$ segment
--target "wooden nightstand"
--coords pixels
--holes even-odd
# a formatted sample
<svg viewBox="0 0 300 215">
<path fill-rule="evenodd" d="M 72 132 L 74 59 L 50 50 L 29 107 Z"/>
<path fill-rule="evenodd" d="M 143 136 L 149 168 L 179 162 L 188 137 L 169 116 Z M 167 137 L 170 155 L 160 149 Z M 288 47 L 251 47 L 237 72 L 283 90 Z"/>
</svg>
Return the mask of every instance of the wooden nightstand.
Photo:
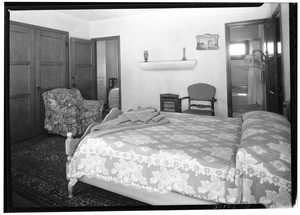
<svg viewBox="0 0 300 215">
<path fill-rule="evenodd" d="M 168 94 L 160 94 L 160 109 L 161 111 L 170 112 L 181 112 L 181 102 L 178 100 L 179 96 L 179 95 L 167 93 Z"/>
</svg>

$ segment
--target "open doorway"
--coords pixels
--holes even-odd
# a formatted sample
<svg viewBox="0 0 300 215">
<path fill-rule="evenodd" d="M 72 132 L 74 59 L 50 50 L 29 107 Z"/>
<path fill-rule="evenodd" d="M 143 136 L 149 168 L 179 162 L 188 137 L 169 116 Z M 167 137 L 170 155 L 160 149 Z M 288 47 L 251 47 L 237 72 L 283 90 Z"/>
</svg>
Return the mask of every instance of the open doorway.
<svg viewBox="0 0 300 215">
<path fill-rule="evenodd" d="M 268 19 L 252 20 L 225 24 L 227 51 L 227 79 L 228 117 L 241 117 L 245 112 L 257 110 L 265 110 L 277 113 L 282 113 L 282 90 L 281 53 L 280 30 L 279 21 L 280 23 L 280 13 L 276 12 L 273 16 Z"/>
<path fill-rule="evenodd" d="M 97 99 L 102 100 L 104 104 L 103 112 L 104 116 L 107 112 L 113 108 L 121 109 L 121 88 L 120 55 L 120 39 L 118 35 L 113 37 L 109 37 L 92 39 L 96 41 L 96 54 L 97 76 Z"/>
<path fill-rule="evenodd" d="M 247 56 L 255 50 L 259 50 L 264 51 L 263 45 L 264 43 L 264 20 L 260 20 L 258 21 L 245 23 L 229 27 L 229 59 L 231 78 L 230 76 L 231 88 L 231 99 L 232 117 L 240 117 L 243 113 L 254 110 L 266 110 L 266 100 L 265 89 L 266 84 L 263 70 L 255 70 L 242 66 Z"/>
</svg>

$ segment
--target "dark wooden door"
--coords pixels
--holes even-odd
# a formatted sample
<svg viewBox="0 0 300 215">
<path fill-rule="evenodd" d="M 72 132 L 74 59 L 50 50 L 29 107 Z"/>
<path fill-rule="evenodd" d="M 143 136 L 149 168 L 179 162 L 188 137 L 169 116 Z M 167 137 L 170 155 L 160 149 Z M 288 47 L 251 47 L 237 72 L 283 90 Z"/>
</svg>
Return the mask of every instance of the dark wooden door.
<svg viewBox="0 0 300 215">
<path fill-rule="evenodd" d="M 95 42 L 90 40 L 86 40 L 74 38 L 70 38 L 70 64 L 71 86 L 80 90 L 83 98 L 88 100 L 93 99 L 94 101 L 97 97 L 96 93 L 97 87 L 97 80 L 95 66 Z"/>
<path fill-rule="evenodd" d="M 14 142 L 31 137 L 35 135 L 35 125 L 36 119 L 35 110 L 36 112 L 35 103 L 35 87 L 34 54 L 34 30 L 31 28 L 15 25 L 10 25 L 10 67 L 9 78 L 10 76 L 9 92 L 10 96 L 9 100 L 10 120 L 10 134 L 11 142 Z"/>
<path fill-rule="evenodd" d="M 9 85 L 10 101 L 9 105 L 10 115 L 10 132 L 11 144 L 45 133 L 44 124 L 45 113 L 44 104 L 42 97 L 42 93 L 48 90 L 59 87 L 68 87 L 68 33 L 64 32 L 16 22 L 10 22 L 10 64 L 9 73 L 10 81 Z"/>
<path fill-rule="evenodd" d="M 266 51 L 269 60 L 266 66 L 266 90 L 267 106 L 267 110 L 273 112 L 283 114 L 283 100 L 282 77 L 282 67 L 280 47 L 281 43 L 280 32 L 280 19 L 277 13 L 269 21 L 265 26 Z"/>
<path fill-rule="evenodd" d="M 43 92 L 56 88 L 64 88 L 68 86 L 68 34 L 66 33 L 59 32 L 47 30 L 36 30 L 35 33 L 36 36 L 35 41 L 35 59 L 36 81 L 36 105 L 37 109 L 36 114 L 37 121 L 36 125 L 37 133 L 41 133 L 45 132 L 44 127 L 45 110 L 42 95 Z"/>
</svg>

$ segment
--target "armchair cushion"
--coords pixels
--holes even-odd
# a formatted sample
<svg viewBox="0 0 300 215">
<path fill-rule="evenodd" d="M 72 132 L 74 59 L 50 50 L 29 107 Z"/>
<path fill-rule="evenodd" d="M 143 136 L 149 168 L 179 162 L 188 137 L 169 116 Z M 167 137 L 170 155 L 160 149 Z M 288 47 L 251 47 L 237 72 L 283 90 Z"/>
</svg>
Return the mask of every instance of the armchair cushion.
<svg viewBox="0 0 300 215">
<path fill-rule="evenodd" d="M 103 101 L 89 100 L 83 99 L 81 95 L 79 90 L 74 88 L 72 89 L 61 88 L 57 88 L 43 93 L 43 97 L 45 106 L 45 129 L 52 133 L 56 133 L 65 136 L 68 132 L 72 132 L 73 135 L 82 134 L 90 123 L 101 120 L 102 116 Z"/>
</svg>

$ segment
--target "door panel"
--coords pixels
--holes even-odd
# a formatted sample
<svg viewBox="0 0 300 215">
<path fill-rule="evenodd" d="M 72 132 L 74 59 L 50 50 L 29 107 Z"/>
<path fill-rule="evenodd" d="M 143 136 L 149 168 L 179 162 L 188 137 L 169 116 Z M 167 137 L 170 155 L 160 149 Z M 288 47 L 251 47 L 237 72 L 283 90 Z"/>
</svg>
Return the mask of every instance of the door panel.
<svg viewBox="0 0 300 215">
<path fill-rule="evenodd" d="M 80 89 L 81 95 L 82 93 L 83 98 L 92 98 L 91 90 L 93 86 L 92 85 L 93 80 L 94 80 L 92 76 L 93 75 L 93 71 L 92 73 L 91 68 L 85 67 L 80 67 L 82 68 L 77 68 L 75 69 L 76 75 L 76 79 L 81 81 L 76 81 L 76 88 Z"/>
<path fill-rule="evenodd" d="M 50 90 L 54 88 L 60 88 L 67 87 L 68 80 L 67 67 L 67 48 L 66 46 L 68 37 L 67 34 L 41 30 L 35 30 L 36 38 L 36 53 L 35 57 L 36 75 L 36 96 L 37 108 L 36 115 L 37 119 L 36 128 L 39 134 L 45 132 L 44 128 L 44 121 L 45 115 L 44 102 L 42 97 L 42 93 L 46 91 Z"/>
<path fill-rule="evenodd" d="M 269 59 L 268 64 L 267 62 L 265 73 L 266 71 L 266 84 L 267 110 L 273 112 L 282 114 L 283 110 L 283 102 L 282 81 L 281 56 L 278 52 L 278 45 L 280 45 L 280 34 L 275 33 L 279 31 L 279 21 L 274 16 L 270 21 L 270 22 L 265 25 L 266 47 L 266 53 Z"/>
<path fill-rule="evenodd" d="M 13 143 L 23 139 L 29 138 L 35 134 L 35 95 L 34 88 L 35 84 L 34 69 L 34 62 L 31 60 L 34 59 L 34 31 L 31 29 L 23 26 L 11 25 L 10 28 L 10 89 L 9 87 L 10 95 L 10 99 L 9 103 L 10 111 L 10 134 L 11 142 Z"/>
<path fill-rule="evenodd" d="M 65 79 L 61 74 L 64 69 L 62 65 L 60 66 L 41 66 L 40 69 L 40 86 L 42 86 L 43 91 L 49 90 L 55 88 L 59 88 L 64 87 L 66 86 Z"/>
<path fill-rule="evenodd" d="M 93 58 L 92 52 L 93 50 L 92 41 L 87 40 L 85 41 L 76 39 L 75 42 L 75 48 L 76 64 L 79 65 L 91 65 L 92 63 L 92 56 Z"/>
<path fill-rule="evenodd" d="M 10 102 L 9 100 L 10 120 L 10 133 L 11 143 L 15 143 L 41 134 L 45 132 L 44 125 L 45 112 L 44 109 L 44 103 L 42 97 L 42 92 L 58 87 L 67 87 L 68 81 L 68 50 L 66 45 L 68 41 L 68 33 L 15 22 L 10 22 L 10 62 L 9 75 L 10 79 L 9 88 Z"/>
<path fill-rule="evenodd" d="M 84 99 L 91 99 L 95 100 L 97 98 L 96 93 L 96 83 L 97 77 L 96 79 L 95 62 L 95 45 L 93 41 L 74 38 L 71 38 L 70 50 L 71 85 L 73 87 L 79 89 Z"/>
<path fill-rule="evenodd" d="M 63 35 L 49 32 L 45 31 L 39 31 L 39 38 L 41 46 L 40 47 L 40 63 L 60 63 L 64 62 L 65 55 L 64 51 L 65 43 L 65 38 Z"/>
<path fill-rule="evenodd" d="M 30 64 L 26 65 L 15 65 L 11 64 L 10 67 L 10 95 L 17 95 L 26 94 L 30 95 L 31 91 L 30 86 L 31 80 L 30 80 L 32 75 L 31 72 Z"/>
</svg>

